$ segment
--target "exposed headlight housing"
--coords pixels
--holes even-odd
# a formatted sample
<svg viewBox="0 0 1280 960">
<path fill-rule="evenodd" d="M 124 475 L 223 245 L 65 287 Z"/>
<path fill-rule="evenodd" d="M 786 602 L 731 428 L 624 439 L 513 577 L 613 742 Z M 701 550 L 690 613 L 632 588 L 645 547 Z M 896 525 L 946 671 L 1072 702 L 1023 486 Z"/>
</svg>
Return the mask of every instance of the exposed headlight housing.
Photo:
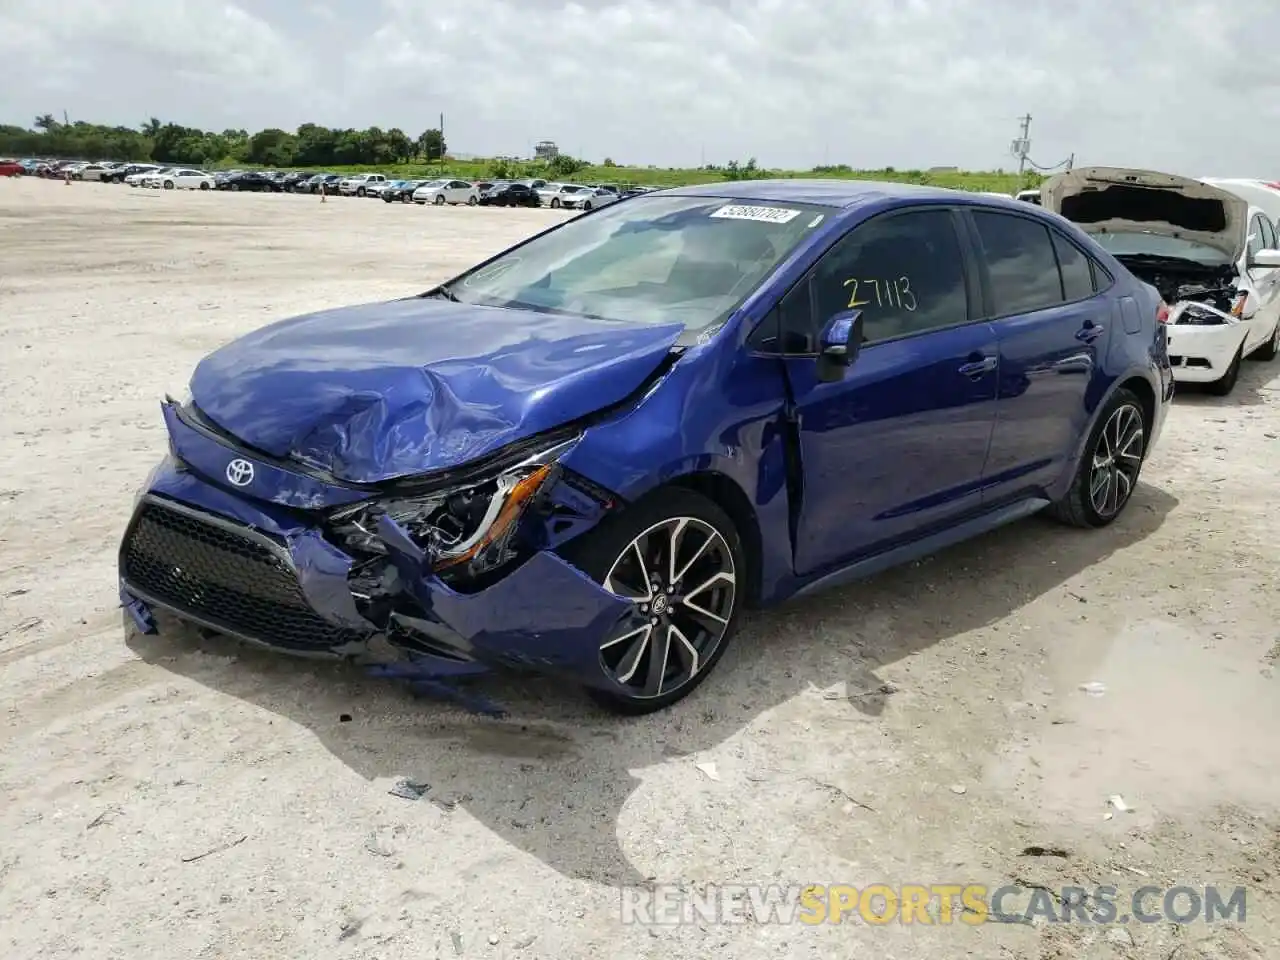
<svg viewBox="0 0 1280 960">
<path fill-rule="evenodd" d="M 501 566 L 516 556 L 515 536 L 527 509 L 554 474 L 556 461 L 577 441 L 575 437 L 545 449 L 485 480 L 422 495 L 366 502 L 338 510 L 330 516 L 330 531 L 349 549 L 361 555 L 386 555 L 387 549 L 376 531 L 381 516 L 388 516 L 403 529 L 429 554 L 433 570 L 444 573 L 479 573 Z"/>
</svg>

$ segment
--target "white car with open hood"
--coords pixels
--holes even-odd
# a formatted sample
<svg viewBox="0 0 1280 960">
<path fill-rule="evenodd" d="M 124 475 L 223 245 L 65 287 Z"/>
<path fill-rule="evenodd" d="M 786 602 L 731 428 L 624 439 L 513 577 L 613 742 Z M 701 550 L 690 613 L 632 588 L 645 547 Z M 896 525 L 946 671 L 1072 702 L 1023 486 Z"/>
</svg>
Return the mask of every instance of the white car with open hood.
<svg viewBox="0 0 1280 960">
<path fill-rule="evenodd" d="M 1088 233 L 1138 277 L 1156 288 L 1169 306 L 1168 350 L 1176 381 L 1206 383 L 1213 392 L 1226 395 L 1234 388 L 1244 358 L 1271 359 L 1280 351 L 1280 240 L 1270 217 L 1240 197 L 1199 180 L 1151 171 L 1093 167 L 1058 175 L 1041 185 L 1042 206 L 1073 222 Z"/>
</svg>

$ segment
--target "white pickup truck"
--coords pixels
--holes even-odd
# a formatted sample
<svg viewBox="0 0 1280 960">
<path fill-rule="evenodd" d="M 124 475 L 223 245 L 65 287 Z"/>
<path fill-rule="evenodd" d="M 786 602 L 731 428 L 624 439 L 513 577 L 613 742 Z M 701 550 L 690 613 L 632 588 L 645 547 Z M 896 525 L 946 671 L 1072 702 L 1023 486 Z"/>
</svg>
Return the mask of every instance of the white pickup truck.
<svg viewBox="0 0 1280 960">
<path fill-rule="evenodd" d="M 373 192 L 370 188 L 375 184 L 385 184 L 388 178 L 383 175 L 379 174 L 359 174 L 339 181 L 339 193 L 349 196 L 365 197 Z"/>
</svg>

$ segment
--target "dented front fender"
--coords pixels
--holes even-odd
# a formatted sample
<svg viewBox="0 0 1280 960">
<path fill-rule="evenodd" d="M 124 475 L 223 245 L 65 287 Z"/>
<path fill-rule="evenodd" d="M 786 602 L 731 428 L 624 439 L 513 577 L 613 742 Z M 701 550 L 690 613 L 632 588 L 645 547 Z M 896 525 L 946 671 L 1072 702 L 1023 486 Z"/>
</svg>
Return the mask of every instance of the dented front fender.
<svg viewBox="0 0 1280 960">
<path fill-rule="evenodd" d="M 610 592 L 553 552 L 539 551 L 495 584 L 470 595 L 454 591 L 431 571 L 428 554 L 397 523 L 384 515 L 377 530 L 409 594 L 431 618 L 458 635 L 480 658 L 548 670 L 571 672 L 584 683 L 608 687 L 608 681 L 599 667 L 599 645 L 632 611 L 631 601 Z"/>
</svg>

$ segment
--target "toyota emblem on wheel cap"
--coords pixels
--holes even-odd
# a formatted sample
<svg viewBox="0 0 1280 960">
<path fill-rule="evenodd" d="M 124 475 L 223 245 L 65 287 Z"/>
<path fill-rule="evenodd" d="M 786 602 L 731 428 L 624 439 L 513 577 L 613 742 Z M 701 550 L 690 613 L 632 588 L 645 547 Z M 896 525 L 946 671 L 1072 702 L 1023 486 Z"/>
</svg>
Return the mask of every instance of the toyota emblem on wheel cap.
<svg viewBox="0 0 1280 960">
<path fill-rule="evenodd" d="M 251 483 L 254 477 L 254 465 L 246 460 L 237 458 L 229 462 L 226 468 L 226 476 L 229 482 L 235 486 L 242 487 Z"/>
</svg>

